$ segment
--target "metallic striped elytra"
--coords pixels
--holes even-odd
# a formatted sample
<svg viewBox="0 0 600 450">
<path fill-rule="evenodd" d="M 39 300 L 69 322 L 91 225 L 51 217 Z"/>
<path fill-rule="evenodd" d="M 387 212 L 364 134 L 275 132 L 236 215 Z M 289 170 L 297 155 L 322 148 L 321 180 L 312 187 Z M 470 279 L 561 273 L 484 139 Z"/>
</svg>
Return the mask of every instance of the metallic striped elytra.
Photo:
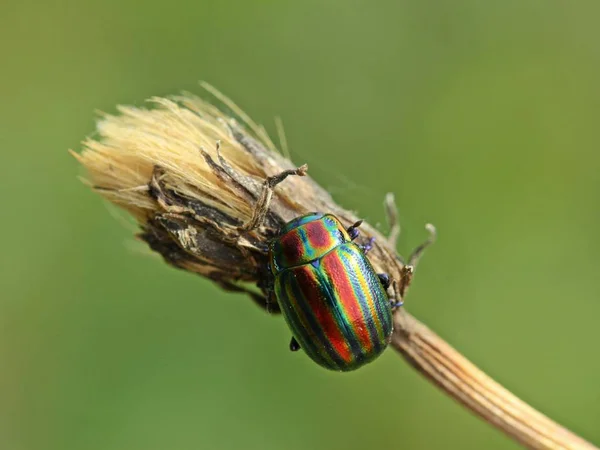
<svg viewBox="0 0 600 450">
<path fill-rule="evenodd" d="M 274 292 L 282 312 L 297 342 L 310 358 L 320 365 L 330 370 L 347 371 L 356 369 L 378 357 L 388 345 L 392 331 L 392 311 L 386 290 L 361 247 L 352 241 L 351 236 L 334 215 L 313 213 L 295 219 L 283 226 L 277 238 L 272 241 L 269 248 L 269 259 L 271 272 L 274 278 Z"/>
</svg>

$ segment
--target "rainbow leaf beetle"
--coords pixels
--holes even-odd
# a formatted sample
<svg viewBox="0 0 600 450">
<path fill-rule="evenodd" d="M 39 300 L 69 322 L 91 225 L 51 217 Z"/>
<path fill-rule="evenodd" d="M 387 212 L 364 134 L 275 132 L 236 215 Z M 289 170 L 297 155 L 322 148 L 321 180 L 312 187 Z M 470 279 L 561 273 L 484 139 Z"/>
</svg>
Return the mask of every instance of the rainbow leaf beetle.
<svg viewBox="0 0 600 450">
<path fill-rule="evenodd" d="M 359 235 L 360 220 L 346 229 L 333 214 L 319 213 L 310 213 L 293 219 L 284 225 L 270 242 L 268 248 L 268 268 L 267 307 L 271 297 L 275 298 L 293 335 L 289 348 L 294 351 L 302 348 L 313 361 L 329 370 L 346 371 L 354 370 L 376 359 L 388 346 L 393 330 L 392 311 L 403 303 L 388 297 L 387 290 L 390 285 L 389 275 L 376 273 L 366 254 L 372 248 L 373 238 L 364 246 L 354 242 Z M 296 169 L 287 170 L 265 179 L 251 218 L 248 222 L 240 227 L 240 231 L 248 231 L 260 227 L 268 211 L 274 187 L 291 175 L 305 176 L 307 168 L 306 164 Z M 428 225 L 430 238 L 414 250 L 407 264 L 403 265 L 403 276 L 399 290 L 401 297 L 410 282 L 414 265 L 422 253 L 435 239 L 435 227 Z M 395 208 L 392 197 L 387 197 L 386 204 L 388 211 Z M 390 218 L 396 218 L 393 210 Z"/>
</svg>

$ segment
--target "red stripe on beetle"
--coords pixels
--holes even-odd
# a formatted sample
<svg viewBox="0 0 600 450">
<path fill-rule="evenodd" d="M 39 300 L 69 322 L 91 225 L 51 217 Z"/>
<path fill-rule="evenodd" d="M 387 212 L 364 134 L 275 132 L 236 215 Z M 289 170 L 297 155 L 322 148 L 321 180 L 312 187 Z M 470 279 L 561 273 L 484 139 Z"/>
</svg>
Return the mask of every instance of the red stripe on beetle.
<svg viewBox="0 0 600 450">
<path fill-rule="evenodd" d="M 308 244 L 320 253 L 328 250 L 336 245 L 336 242 L 332 238 L 330 230 L 325 225 L 321 219 L 320 221 L 309 222 L 305 226 Z"/>
<path fill-rule="evenodd" d="M 315 277 L 307 267 L 303 267 L 302 270 L 298 270 L 296 273 L 298 284 L 301 288 L 303 295 L 311 309 L 315 317 L 321 326 L 329 342 L 343 361 L 348 363 L 353 360 L 353 355 L 346 339 L 343 335 L 335 318 L 329 308 L 327 300 L 324 297 L 323 291 L 315 281 Z"/>
<path fill-rule="evenodd" d="M 285 261 L 284 263 L 286 267 L 294 266 L 300 261 L 302 261 L 305 251 L 305 247 L 298 230 L 293 230 L 281 237 L 279 247 L 283 254 Z"/>
<path fill-rule="evenodd" d="M 337 252 L 332 252 L 323 258 L 321 265 L 325 270 L 336 293 L 339 302 L 360 343 L 364 351 L 368 352 L 373 348 L 373 344 L 359 299 L 355 295 L 354 288 L 349 278 L 347 267 L 341 259 Z"/>
</svg>

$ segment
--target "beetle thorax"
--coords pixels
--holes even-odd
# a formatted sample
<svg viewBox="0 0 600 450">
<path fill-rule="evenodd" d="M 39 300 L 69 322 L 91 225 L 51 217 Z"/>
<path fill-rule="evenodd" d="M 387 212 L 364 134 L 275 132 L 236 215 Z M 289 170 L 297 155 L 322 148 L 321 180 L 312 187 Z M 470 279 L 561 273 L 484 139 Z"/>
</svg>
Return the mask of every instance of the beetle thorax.
<svg viewBox="0 0 600 450">
<path fill-rule="evenodd" d="M 275 274 L 287 268 L 298 266 L 319 259 L 338 246 L 350 241 L 350 237 L 343 226 L 335 216 L 331 215 L 312 214 L 295 220 L 291 222 L 283 228 L 283 233 L 273 241 L 270 247 L 270 255 L 271 271 Z"/>
</svg>

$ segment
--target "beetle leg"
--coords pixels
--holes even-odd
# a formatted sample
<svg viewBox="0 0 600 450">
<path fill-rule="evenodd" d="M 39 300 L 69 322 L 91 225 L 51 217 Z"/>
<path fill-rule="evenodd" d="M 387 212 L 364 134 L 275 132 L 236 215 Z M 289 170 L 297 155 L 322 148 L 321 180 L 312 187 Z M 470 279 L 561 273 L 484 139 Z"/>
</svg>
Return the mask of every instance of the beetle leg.
<svg viewBox="0 0 600 450">
<path fill-rule="evenodd" d="M 351 240 L 355 240 L 360 235 L 360 231 L 358 229 L 362 223 L 364 221 L 360 220 L 359 220 L 349 227 L 346 230 L 349 235 Z"/>
<path fill-rule="evenodd" d="M 301 348 L 300 344 L 297 341 L 294 337 L 292 337 L 289 346 L 290 350 L 293 352 L 300 350 Z"/>
<path fill-rule="evenodd" d="M 351 240 L 353 241 L 359 237 L 360 233 L 358 229 L 364 220 L 359 220 L 349 227 L 346 230 L 349 235 Z M 372 249 L 375 238 L 371 237 L 368 242 L 364 245 L 360 246 L 365 254 L 369 252 Z"/>
<path fill-rule="evenodd" d="M 305 176 L 308 168 L 306 164 L 295 169 L 285 170 L 278 174 L 264 179 L 261 190 L 250 219 L 238 228 L 242 231 L 250 231 L 261 226 L 268 212 L 274 189 L 277 185 L 285 180 L 289 175 Z"/>
<path fill-rule="evenodd" d="M 373 237 L 371 237 L 366 244 L 361 246 L 363 251 L 365 254 L 369 252 L 373 247 L 373 242 L 374 244 L 375 238 Z"/>
<path fill-rule="evenodd" d="M 379 273 L 378 276 L 380 281 L 385 289 L 387 290 L 391 284 L 391 281 L 389 275 L 386 273 Z"/>
<path fill-rule="evenodd" d="M 377 275 L 385 290 L 387 291 L 390 286 L 391 286 L 392 282 L 392 281 L 387 273 L 379 273 Z M 394 310 L 403 305 L 403 301 L 401 300 L 397 300 L 394 298 L 390 297 L 389 299 L 389 303 L 392 309 L 393 310 Z"/>
</svg>

